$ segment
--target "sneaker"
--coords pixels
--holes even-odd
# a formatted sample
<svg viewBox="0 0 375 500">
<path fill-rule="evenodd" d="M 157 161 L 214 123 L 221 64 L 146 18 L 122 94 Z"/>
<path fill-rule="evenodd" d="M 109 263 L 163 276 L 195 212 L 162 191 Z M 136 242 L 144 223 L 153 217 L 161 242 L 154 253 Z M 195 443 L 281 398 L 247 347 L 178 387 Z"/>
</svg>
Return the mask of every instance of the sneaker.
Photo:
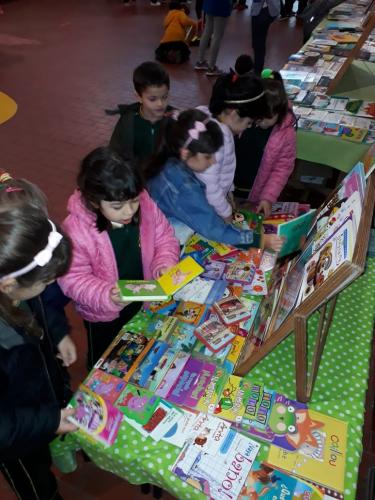
<svg viewBox="0 0 375 500">
<path fill-rule="evenodd" d="M 211 68 L 208 68 L 206 72 L 206 76 L 219 76 L 223 74 L 224 72 L 216 66 L 215 66 Z"/>
<path fill-rule="evenodd" d="M 194 67 L 195 70 L 200 71 L 208 71 L 209 67 L 207 62 L 205 61 L 197 61 Z"/>
</svg>

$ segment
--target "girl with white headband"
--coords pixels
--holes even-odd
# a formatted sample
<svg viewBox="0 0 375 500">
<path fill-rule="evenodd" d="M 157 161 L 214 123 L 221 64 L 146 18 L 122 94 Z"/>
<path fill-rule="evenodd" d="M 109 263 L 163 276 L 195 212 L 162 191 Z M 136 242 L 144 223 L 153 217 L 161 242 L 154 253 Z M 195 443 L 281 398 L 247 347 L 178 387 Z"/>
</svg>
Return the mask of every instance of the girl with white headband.
<svg viewBox="0 0 375 500">
<path fill-rule="evenodd" d="M 75 347 L 67 334 L 61 339 L 54 338 L 48 330 L 45 315 L 39 295 L 47 285 L 66 272 L 70 262 L 70 243 L 56 228 L 52 221 L 48 220 L 44 211 L 26 204 L 7 207 L 4 202 L 0 207 L 0 416 L 0 469 L 19 499 L 26 500 L 59 498 L 56 481 L 50 469 L 51 463 L 48 443 L 58 434 L 75 430 L 75 426 L 66 420 L 73 410 L 64 408 L 70 395 L 63 369 L 56 359 L 55 352 L 64 352 L 65 364 L 69 364 L 76 359 Z"/>
<path fill-rule="evenodd" d="M 268 246 L 271 240 L 278 241 L 278 237 L 274 239 L 265 236 L 263 242 L 250 230 L 241 230 L 225 222 L 208 202 L 205 193 L 206 187 L 194 174 L 206 171 L 215 161 L 215 154 L 223 144 L 223 135 L 218 124 L 206 114 L 196 109 L 181 112 L 176 120 L 170 120 L 164 132 L 163 141 L 160 145 L 158 151 L 147 167 L 145 173 L 148 180 L 147 184 L 150 194 L 170 221 L 182 234 L 192 230 L 211 240 L 236 245 L 242 245 L 259 247 L 262 243 Z"/>
</svg>

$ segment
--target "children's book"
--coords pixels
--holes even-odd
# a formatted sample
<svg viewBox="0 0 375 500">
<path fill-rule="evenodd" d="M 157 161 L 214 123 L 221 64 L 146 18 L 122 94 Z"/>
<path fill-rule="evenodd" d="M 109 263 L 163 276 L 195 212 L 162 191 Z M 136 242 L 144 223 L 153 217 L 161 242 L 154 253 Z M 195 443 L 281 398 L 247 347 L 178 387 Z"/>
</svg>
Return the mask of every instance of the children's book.
<svg viewBox="0 0 375 500">
<path fill-rule="evenodd" d="M 142 387 L 148 388 L 150 384 L 156 376 L 158 372 L 159 364 L 160 360 L 169 348 L 169 345 L 165 342 L 159 341 L 155 341 L 151 348 L 139 363 L 133 372 L 130 378 L 130 382 L 138 385 Z"/>
<path fill-rule="evenodd" d="M 174 316 L 180 321 L 188 324 L 197 325 L 203 320 L 205 315 L 207 311 L 207 306 L 203 304 L 199 304 L 194 302 L 188 301 L 181 301 L 175 311 Z"/>
<path fill-rule="evenodd" d="M 267 285 L 265 273 L 261 268 L 255 270 L 253 278 L 251 284 L 247 285 L 244 285 L 243 290 L 243 294 L 249 296 L 260 296 L 267 295 Z M 243 300 L 243 297 L 240 298 Z M 246 305 L 248 304 L 243 303 Z"/>
<path fill-rule="evenodd" d="M 225 279 L 229 282 L 237 282 L 245 284 L 249 284 L 252 282 L 256 268 L 253 264 L 247 262 L 241 261 L 235 261 L 227 265 L 225 271 Z"/>
<path fill-rule="evenodd" d="M 236 335 L 234 339 L 230 345 L 230 350 L 223 364 L 223 366 L 227 371 L 230 375 L 234 372 L 236 365 L 241 355 L 243 348 L 245 344 L 245 338 L 241 336 Z"/>
<path fill-rule="evenodd" d="M 242 209 L 233 214 L 233 224 L 242 229 L 247 230 L 251 230 L 260 236 L 262 232 L 263 215 L 253 212 L 246 210 Z"/>
<path fill-rule="evenodd" d="M 231 424 L 211 415 L 200 413 L 197 417 L 192 426 L 187 441 L 189 443 L 194 447 L 206 453 L 214 456 L 218 453 L 229 432 L 230 432 Z"/>
<path fill-rule="evenodd" d="M 168 296 L 174 295 L 177 291 L 186 285 L 196 277 L 201 274 L 204 270 L 192 257 L 188 256 L 182 260 L 175 266 L 170 269 L 163 275 L 158 279 L 158 282 Z"/>
<path fill-rule="evenodd" d="M 277 234 L 281 237 L 286 238 L 282 248 L 279 253 L 279 257 L 283 257 L 299 250 L 304 242 L 304 241 L 312 224 L 316 210 L 310 210 L 309 212 L 298 217 L 292 220 L 279 225 L 277 228 Z"/>
<path fill-rule="evenodd" d="M 235 423 L 240 424 L 246 409 L 245 403 L 248 399 L 249 393 L 251 389 L 251 383 L 245 379 L 234 375 L 230 375 L 225 383 L 214 412 L 219 417 Z"/>
<path fill-rule="evenodd" d="M 178 476 L 181 480 L 196 488 L 210 499 L 221 500 L 236 499 L 240 493 L 255 459 L 259 449 L 259 444 L 239 434 L 233 430 L 230 430 L 216 455 L 212 455 L 201 450 L 198 447 L 188 443 L 183 449 L 172 468 L 172 472 Z"/>
<path fill-rule="evenodd" d="M 202 367 L 198 375 L 193 384 L 191 389 L 188 393 L 184 398 L 183 405 L 189 408 L 195 409 L 199 402 L 216 371 L 217 366 L 213 363 L 208 362 L 204 362 Z"/>
<path fill-rule="evenodd" d="M 293 449 L 290 451 L 271 445 L 267 462 L 274 466 L 304 479 L 319 483 L 330 488 L 343 492 L 344 488 L 347 436 L 347 423 L 311 410 L 306 410 L 296 415 L 297 431 L 289 434 L 289 441 Z"/>
<path fill-rule="evenodd" d="M 195 325 L 188 324 L 177 321 L 177 323 L 175 327 L 170 333 L 166 339 L 166 342 L 176 351 L 190 352 L 192 351 L 197 340 L 195 334 Z"/>
<path fill-rule="evenodd" d="M 177 306 L 177 302 L 172 299 L 164 302 L 150 302 L 148 306 L 151 313 L 156 313 L 166 315 L 173 313 Z"/>
<path fill-rule="evenodd" d="M 121 380 L 116 377 L 102 371 L 98 370 L 93 370 L 85 381 L 85 385 L 91 390 L 100 396 L 105 400 L 112 404 L 114 404 L 125 387 L 125 382 Z"/>
<path fill-rule="evenodd" d="M 222 278 L 225 268 L 226 264 L 222 262 L 218 261 L 214 261 L 212 260 L 207 262 L 205 266 L 205 270 L 201 277 L 214 280 L 219 280 Z"/>
<path fill-rule="evenodd" d="M 241 490 L 238 500 L 247 500 L 253 498 L 267 500 L 278 500 L 282 499 L 287 500 L 323 500 L 323 494 L 315 487 L 295 477 L 272 467 L 265 462 L 261 463 L 255 460 L 246 480 L 244 485 Z"/>
<path fill-rule="evenodd" d="M 178 354 L 178 351 L 174 348 L 169 347 L 162 355 L 159 360 L 156 366 L 154 367 L 146 384 L 147 388 L 152 391 L 155 391 L 165 376 L 168 370 L 174 366 L 174 361 Z"/>
<path fill-rule="evenodd" d="M 180 419 L 172 426 L 162 438 L 162 440 L 180 448 L 184 446 L 191 432 L 192 427 L 197 417 L 196 413 L 186 409 L 180 408 L 182 415 Z"/>
<path fill-rule="evenodd" d="M 118 283 L 121 299 L 125 301 L 166 301 L 169 297 L 164 291 L 160 284 L 155 280 L 119 280 Z"/>
<path fill-rule="evenodd" d="M 176 381 L 180 376 L 185 366 L 190 358 L 190 354 L 182 351 L 178 352 L 171 365 L 169 369 L 164 376 L 162 380 L 156 390 L 155 393 L 161 397 L 166 398 Z"/>
<path fill-rule="evenodd" d="M 200 277 L 197 277 L 191 282 L 174 295 L 175 300 L 181 301 L 188 301 L 203 304 L 211 304 L 223 296 L 227 283 L 223 280 L 204 279 Z"/>
<path fill-rule="evenodd" d="M 195 333 L 196 337 L 208 347 L 211 351 L 215 352 L 219 351 L 232 342 L 235 337 L 227 327 L 220 321 L 214 317 L 212 317 L 206 321 L 196 328 Z"/>
<path fill-rule="evenodd" d="M 117 401 L 116 406 L 125 416 L 128 422 L 132 425 L 132 421 L 140 425 L 146 424 L 154 413 L 158 406 L 161 400 L 162 399 L 148 390 L 134 385 L 130 383 L 128 383 L 125 389 Z"/>
<path fill-rule="evenodd" d="M 203 413 L 208 413 L 213 414 L 218 402 L 220 396 L 222 392 L 224 385 L 227 380 L 229 375 L 225 368 L 218 366 L 215 371 L 209 383 L 205 389 L 195 409 Z"/>
<path fill-rule="evenodd" d="M 190 358 L 180 373 L 179 377 L 175 380 L 173 385 L 167 396 L 167 399 L 172 402 L 179 405 L 185 405 L 193 408 L 197 405 L 200 398 L 203 394 L 205 389 L 208 385 L 215 371 L 216 366 L 210 363 L 190 357 Z"/>
<path fill-rule="evenodd" d="M 172 316 L 166 316 L 161 314 L 155 313 L 149 319 L 148 323 L 143 331 L 146 336 L 154 338 L 160 340 L 166 340 L 176 327 L 178 322 L 178 320 Z"/>
<path fill-rule="evenodd" d="M 83 385 L 80 385 L 78 390 L 74 395 L 69 405 L 77 410 L 74 415 L 67 418 L 80 429 L 92 438 L 106 446 L 110 446 L 115 442 L 123 417 L 121 412 L 110 403 Z"/>
<path fill-rule="evenodd" d="M 216 310 L 220 317 L 226 325 L 230 325 L 247 319 L 252 315 L 245 307 L 238 297 L 230 296 L 220 300 L 214 304 Z"/>
<path fill-rule="evenodd" d="M 152 347 L 154 342 L 154 339 L 149 340 L 143 335 L 121 330 L 119 334 L 113 341 L 100 359 L 96 362 L 95 367 L 105 372 L 125 380 L 128 381 L 138 365 L 143 358 Z"/>
</svg>

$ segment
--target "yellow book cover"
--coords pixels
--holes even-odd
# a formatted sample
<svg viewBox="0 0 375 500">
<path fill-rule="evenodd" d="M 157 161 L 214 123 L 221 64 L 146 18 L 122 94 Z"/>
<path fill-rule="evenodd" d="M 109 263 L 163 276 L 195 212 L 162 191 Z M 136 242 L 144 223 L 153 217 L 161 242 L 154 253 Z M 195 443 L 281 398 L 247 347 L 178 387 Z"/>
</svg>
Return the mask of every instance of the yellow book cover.
<svg viewBox="0 0 375 500">
<path fill-rule="evenodd" d="M 236 363 L 239 358 L 244 345 L 246 339 L 245 338 L 238 335 L 237 334 L 232 343 L 231 349 L 226 359 L 230 362 L 235 366 Z"/>
<path fill-rule="evenodd" d="M 214 413 L 219 417 L 232 422 L 241 423 L 246 408 L 245 405 L 245 401 L 247 401 L 249 393 L 250 393 L 251 385 L 246 379 L 234 375 L 230 375 L 225 383 Z"/>
<path fill-rule="evenodd" d="M 296 451 L 290 451 L 271 445 L 267 462 L 274 466 L 292 474 L 342 492 L 344 491 L 345 464 L 346 460 L 347 426 L 346 422 L 327 416 L 312 410 L 300 410 L 294 432 L 289 434 L 290 441 Z"/>
<path fill-rule="evenodd" d="M 208 240 L 208 242 L 214 249 L 217 254 L 222 257 L 227 255 L 233 252 L 236 249 L 232 246 L 210 240 Z"/>
<path fill-rule="evenodd" d="M 170 269 L 163 275 L 157 280 L 167 295 L 170 296 L 177 292 L 177 291 L 183 287 L 204 271 L 203 267 L 198 264 L 192 257 L 188 256 L 182 260 L 176 265 Z"/>
</svg>

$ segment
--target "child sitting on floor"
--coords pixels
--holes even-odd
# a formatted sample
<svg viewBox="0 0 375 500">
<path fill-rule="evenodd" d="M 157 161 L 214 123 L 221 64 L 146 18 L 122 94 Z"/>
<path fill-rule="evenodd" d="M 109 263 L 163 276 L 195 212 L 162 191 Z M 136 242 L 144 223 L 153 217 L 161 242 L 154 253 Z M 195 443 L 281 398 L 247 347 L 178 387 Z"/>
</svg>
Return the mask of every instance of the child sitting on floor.
<svg viewBox="0 0 375 500">
<path fill-rule="evenodd" d="M 155 58 L 161 62 L 175 64 L 180 64 L 187 61 L 190 55 L 189 41 L 195 33 L 197 29 L 197 22 L 188 16 L 186 10 L 188 10 L 184 3 L 177 1 L 172 1 L 169 5 L 169 12 L 164 20 L 164 27 L 165 31 L 159 46 L 155 51 Z"/>
</svg>

